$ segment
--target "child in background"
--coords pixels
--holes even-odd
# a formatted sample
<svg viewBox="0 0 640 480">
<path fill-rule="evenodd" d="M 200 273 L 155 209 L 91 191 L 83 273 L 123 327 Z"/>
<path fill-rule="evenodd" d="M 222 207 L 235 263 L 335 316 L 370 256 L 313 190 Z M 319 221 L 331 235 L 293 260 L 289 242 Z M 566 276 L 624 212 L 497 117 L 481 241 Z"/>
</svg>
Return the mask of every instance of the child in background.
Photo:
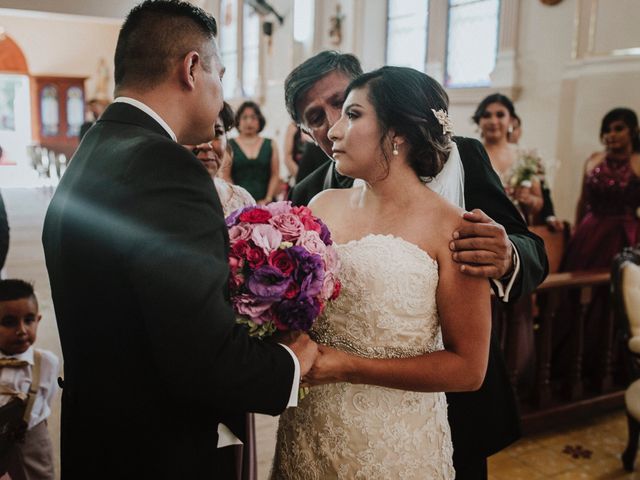
<svg viewBox="0 0 640 480">
<path fill-rule="evenodd" d="M 12 400 L 13 396 L 7 392 L 13 391 L 27 393 L 32 385 L 36 361 L 38 361 L 40 371 L 37 391 L 32 406 L 24 439 L 16 442 L 7 458 L 7 464 L 2 466 L 13 480 L 54 480 L 53 451 L 46 420 L 51 413 L 51 402 L 57 390 L 57 379 L 59 368 L 59 360 L 52 352 L 33 348 L 41 316 L 39 312 L 38 303 L 32 285 L 21 280 L 8 279 L 0 280 L 0 407 Z M 8 363 L 6 359 L 18 360 L 17 365 L 1 366 L 4 363 Z M 0 475 L 6 472 L 2 470 Z"/>
</svg>

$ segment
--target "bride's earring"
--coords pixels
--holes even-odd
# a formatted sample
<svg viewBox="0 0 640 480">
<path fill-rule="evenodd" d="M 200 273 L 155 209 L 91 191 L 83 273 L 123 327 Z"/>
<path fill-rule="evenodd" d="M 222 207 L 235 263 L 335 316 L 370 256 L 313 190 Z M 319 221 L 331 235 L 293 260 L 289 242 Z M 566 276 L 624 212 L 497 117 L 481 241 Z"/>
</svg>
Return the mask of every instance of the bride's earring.
<svg viewBox="0 0 640 480">
<path fill-rule="evenodd" d="M 397 156 L 399 153 L 398 148 L 396 143 L 394 141 L 393 146 L 392 154 L 395 156 Z"/>
</svg>

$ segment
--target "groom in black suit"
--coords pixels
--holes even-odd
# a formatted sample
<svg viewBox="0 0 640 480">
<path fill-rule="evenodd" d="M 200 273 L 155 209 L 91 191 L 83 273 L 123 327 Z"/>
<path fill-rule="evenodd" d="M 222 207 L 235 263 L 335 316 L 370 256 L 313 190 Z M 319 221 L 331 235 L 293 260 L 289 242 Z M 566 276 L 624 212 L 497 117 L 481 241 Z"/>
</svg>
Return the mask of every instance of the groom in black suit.
<svg viewBox="0 0 640 480">
<path fill-rule="evenodd" d="M 506 195 L 482 145 L 477 140 L 460 137 L 454 137 L 460 153 L 465 175 L 464 190 L 466 209 L 474 211 L 465 214 L 465 218 L 471 222 L 459 231 L 459 238 L 452 238 L 452 254 L 464 273 L 491 279 L 495 294 L 505 302 L 532 292 L 547 274 L 548 267 L 543 241 L 528 230 L 521 216 Z M 510 385 L 503 359 L 497 342 L 492 338 L 487 372 L 482 387 L 476 392 L 446 394 L 449 405 L 448 414 L 454 449 L 454 464 L 457 480 L 487 478 L 486 458 L 513 442 L 520 436 L 519 416 L 514 394 Z M 327 135 L 328 131 L 340 117 L 345 91 L 350 81 L 362 73 L 358 59 L 352 55 L 325 50 L 307 60 L 292 71 L 285 81 L 285 99 L 288 111 L 295 122 L 312 137 L 327 155 L 331 155 L 332 144 Z M 350 188 L 354 180 L 341 175 L 334 169 L 333 160 L 329 160 L 292 189 L 290 198 L 294 204 L 305 205 L 319 192 L 328 188 Z"/>
<path fill-rule="evenodd" d="M 218 431 L 233 439 L 226 427 L 240 437 L 245 411 L 276 415 L 297 402 L 298 378 L 309 370 L 318 348 L 303 334 L 287 347 L 247 337 L 246 328 L 236 325 L 228 300 L 227 231 L 216 190 L 204 166 L 180 144 L 200 144 L 212 137 L 214 123 L 222 106 L 221 65 L 215 40 L 216 20 L 197 7 L 175 0 L 145 1 L 130 12 L 120 32 L 115 55 L 116 99 L 84 138 L 54 196 L 46 216 L 43 241 L 64 358 L 62 429 L 62 479 L 182 479 L 235 478 L 233 458 L 218 447 Z"/>
</svg>

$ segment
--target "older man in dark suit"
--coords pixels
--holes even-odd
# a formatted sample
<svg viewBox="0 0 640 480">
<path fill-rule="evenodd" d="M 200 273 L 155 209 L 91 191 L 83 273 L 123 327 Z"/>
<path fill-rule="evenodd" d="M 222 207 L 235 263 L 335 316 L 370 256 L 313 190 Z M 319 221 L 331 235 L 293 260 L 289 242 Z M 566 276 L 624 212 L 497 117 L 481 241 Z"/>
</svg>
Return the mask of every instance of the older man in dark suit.
<svg viewBox="0 0 640 480">
<path fill-rule="evenodd" d="M 521 216 L 506 196 L 483 147 L 476 139 L 454 137 L 460 153 L 464 170 L 464 193 L 466 209 L 472 210 L 464 215 L 470 223 L 453 234 L 451 246 L 453 257 L 464 273 L 491 279 L 495 294 L 505 302 L 533 291 L 546 275 L 548 269 L 543 241 L 528 230 Z M 486 458 L 516 440 L 520 436 L 519 417 L 515 399 L 497 343 L 492 339 L 487 373 L 482 388 L 478 392 L 448 394 L 450 424 L 454 449 L 454 466 L 459 480 L 487 478 Z M 325 50 L 310 58 L 291 72 L 285 82 L 285 99 L 291 118 L 310 134 L 327 155 L 331 155 L 332 144 L 327 135 L 328 131 L 340 117 L 346 88 L 351 80 L 363 73 L 358 59 L 352 55 Z M 334 168 L 332 160 L 329 160 L 292 189 L 290 197 L 294 204 L 305 205 L 319 192 L 328 188 L 350 188 L 354 180 L 340 175 Z"/>
<path fill-rule="evenodd" d="M 247 337 L 245 328 L 237 325 L 227 299 L 227 229 L 213 183 L 202 164 L 180 144 L 200 144 L 210 139 L 222 102 L 221 78 L 223 73 L 215 40 L 216 21 L 199 8 L 177 0 L 144 1 L 130 12 L 121 30 L 115 52 L 116 99 L 87 134 L 56 191 L 45 220 L 43 240 L 64 357 L 64 377 L 62 427 L 62 479 L 136 478 L 173 479 L 235 478 L 232 460 L 217 450 L 219 425 L 239 426 L 248 410 L 275 415 L 297 400 L 299 375 L 308 371 L 317 353 L 317 346 L 303 334 L 287 347 Z"/>
</svg>

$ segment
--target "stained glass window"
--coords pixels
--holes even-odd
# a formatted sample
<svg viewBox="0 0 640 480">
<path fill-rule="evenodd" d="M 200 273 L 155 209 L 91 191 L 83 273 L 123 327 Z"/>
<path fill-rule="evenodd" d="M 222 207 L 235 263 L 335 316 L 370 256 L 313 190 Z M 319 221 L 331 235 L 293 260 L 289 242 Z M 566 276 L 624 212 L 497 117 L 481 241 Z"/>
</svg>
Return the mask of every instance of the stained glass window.
<svg viewBox="0 0 640 480">
<path fill-rule="evenodd" d="M 391 65 L 411 67 L 421 71 L 425 70 L 427 43 L 428 8 L 429 0 L 388 0 L 387 30 L 386 63 Z"/>
<path fill-rule="evenodd" d="M 82 89 L 78 87 L 70 87 L 67 91 L 67 120 L 68 124 L 67 135 L 69 137 L 74 137 L 79 136 L 80 128 L 84 120 L 84 102 Z"/>
<path fill-rule="evenodd" d="M 56 136 L 59 132 L 59 122 L 60 120 L 59 111 L 58 92 L 56 87 L 52 85 L 46 85 L 41 91 L 41 96 L 40 100 L 41 104 L 41 116 L 42 132 L 43 136 Z"/>
<path fill-rule="evenodd" d="M 476 87 L 489 86 L 491 82 L 490 75 L 495 68 L 498 40 L 500 4 L 500 0 L 449 0 L 449 20 L 447 46 L 445 85 L 449 87 Z"/>
<path fill-rule="evenodd" d="M 243 62 L 242 75 L 243 92 L 244 96 L 252 97 L 255 96 L 258 89 L 259 77 L 259 51 L 260 29 L 260 20 L 258 15 L 255 10 L 245 3 L 243 7 L 243 54 L 242 58 Z"/>
</svg>

